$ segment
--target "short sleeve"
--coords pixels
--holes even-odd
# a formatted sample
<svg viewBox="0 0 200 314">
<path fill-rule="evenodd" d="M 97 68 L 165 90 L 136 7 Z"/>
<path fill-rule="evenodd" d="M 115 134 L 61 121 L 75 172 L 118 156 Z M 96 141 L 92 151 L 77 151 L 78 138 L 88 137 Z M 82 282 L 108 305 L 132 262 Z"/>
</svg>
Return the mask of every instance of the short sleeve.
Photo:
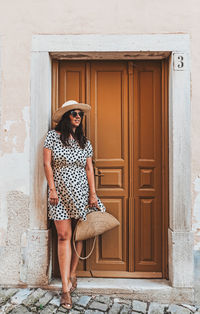
<svg viewBox="0 0 200 314">
<path fill-rule="evenodd" d="M 54 136 L 52 131 L 50 131 L 52 130 L 48 131 L 45 139 L 43 147 L 46 148 L 51 149 L 52 151 L 54 144 Z"/>
<path fill-rule="evenodd" d="M 91 142 L 90 143 L 89 139 L 86 145 L 86 158 L 92 157 L 93 155 L 93 150 Z"/>
</svg>

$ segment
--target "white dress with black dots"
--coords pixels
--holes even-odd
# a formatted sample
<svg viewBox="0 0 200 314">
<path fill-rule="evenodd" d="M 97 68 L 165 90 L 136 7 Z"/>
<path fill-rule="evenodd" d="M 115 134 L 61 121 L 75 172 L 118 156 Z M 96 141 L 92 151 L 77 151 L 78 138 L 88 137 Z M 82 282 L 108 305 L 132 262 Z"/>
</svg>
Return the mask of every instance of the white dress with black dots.
<svg viewBox="0 0 200 314">
<path fill-rule="evenodd" d="M 78 142 L 74 139 L 69 139 L 70 146 L 64 146 L 60 139 L 60 135 L 54 129 L 47 132 L 43 147 L 48 148 L 52 150 L 52 167 L 55 186 L 59 200 L 57 205 L 51 205 L 49 197 L 50 191 L 48 185 L 48 218 L 54 220 L 63 220 L 73 218 L 83 220 L 87 220 L 86 216 L 89 212 L 98 210 L 95 206 L 86 209 L 89 199 L 89 186 L 85 168 L 86 164 L 86 158 L 93 156 L 93 149 L 90 141 L 88 138 L 84 149 L 80 148 Z M 97 197 L 98 205 L 102 212 L 107 210 L 101 200 Z"/>
</svg>

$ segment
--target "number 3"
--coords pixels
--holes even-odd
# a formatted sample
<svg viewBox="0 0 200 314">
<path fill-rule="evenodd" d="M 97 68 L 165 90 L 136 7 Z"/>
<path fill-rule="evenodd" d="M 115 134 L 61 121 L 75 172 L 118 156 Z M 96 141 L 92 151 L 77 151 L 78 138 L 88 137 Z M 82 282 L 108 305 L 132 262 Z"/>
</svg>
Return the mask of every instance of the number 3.
<svg viewBox="0 0 200 314">
<path fill-rule="evenodd" d="M 178 61 L 177 67 L 179 68 L 183 68 L 184 66 L 184 61 L 183 63 L 184 59 L 183 56 L 178 56 L 178 58 L 177 58 L 179 62 Z"/>
</svg>

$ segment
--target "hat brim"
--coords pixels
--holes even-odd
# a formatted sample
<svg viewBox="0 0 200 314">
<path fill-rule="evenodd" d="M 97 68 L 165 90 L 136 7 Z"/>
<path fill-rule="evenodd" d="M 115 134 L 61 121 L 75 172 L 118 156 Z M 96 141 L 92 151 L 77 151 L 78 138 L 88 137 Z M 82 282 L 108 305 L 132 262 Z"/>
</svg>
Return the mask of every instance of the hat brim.
<svg viewBox="0 0 200 314">
<path fill-rule="evenodd" d="M 86 113 L 88 113 L 90 111 L 91 107 L 90 105 L 83 103 L 77 103 L 79 104 L 74 104 L 68 105 L 64 107 L 62 107 L 55 111 L 55 112 L 52 117 L 53 121 L 58 123 L 62 117 L 64 113 L 66 113 L 68 111 L 75 109 L 79 109 L 85 112 Z"/>
</svg>

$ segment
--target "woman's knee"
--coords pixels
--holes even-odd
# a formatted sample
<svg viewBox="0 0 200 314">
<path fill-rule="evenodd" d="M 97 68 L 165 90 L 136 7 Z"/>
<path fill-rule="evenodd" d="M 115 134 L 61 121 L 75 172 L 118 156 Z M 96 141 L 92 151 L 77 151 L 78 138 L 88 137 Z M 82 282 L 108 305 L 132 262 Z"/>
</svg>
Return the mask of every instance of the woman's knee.
<svg viewBox="0 0 200 314">
<path fill-rule="evenodd" d="M 61 241 L 70 240 L 72 235 L 71 220 L 65 220 L 61 221 L 54 221 L 55 223 L 56 228 L 57 232 L 58 240 Z"/>
<path fill-rule="evenodd" d="M 60 232 L 57 233 L 58 237 L 59 242 L 60 241 L 71 240 L 71 234 L 72 236 L 71 231 L 72 230 L 68 231 L 64 231 Z"/>
</svg>

